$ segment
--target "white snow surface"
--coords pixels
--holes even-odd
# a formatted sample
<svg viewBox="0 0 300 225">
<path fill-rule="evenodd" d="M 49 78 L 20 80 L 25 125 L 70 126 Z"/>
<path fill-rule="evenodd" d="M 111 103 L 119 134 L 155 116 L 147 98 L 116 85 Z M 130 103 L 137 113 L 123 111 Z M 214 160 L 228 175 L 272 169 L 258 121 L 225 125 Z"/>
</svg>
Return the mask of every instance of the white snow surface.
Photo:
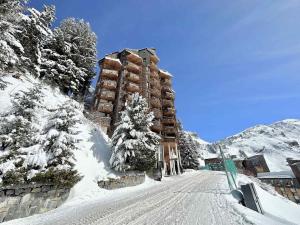
<svg viewBox="0 0 300 225">
<path fill-rule="evenodd" d="M 264 215 L 262 215 L 244 207 L 235 202 L 234 198 L 230 195 L 227 196 L 229 200 L 233 203 L 235 208 L 247 218 L 247 219 L 255 224 L 262 225 L 268 224 L 272 225 L 276 225 L 300 224 L 300 206 L 293 202 L 279 195 L 274 189 L 274 188 L 266 184 L 261 183 L 260 181 L 254 178 L 252 179 L 244 175 L 239 174 L 237 181 L 238 186 L 248 183 L 254 183 L 254 185 L 264 212 Z"/>
<path fill-rule="evenodd" d="M 97 180 L 105 179 L 116 176 L 109 168 L 108 162 L 110 157 L 109 138 L 102 132 L 100 128 L 84 117 L 81 109 L 78 114 L 82 124 L 78 124 L 76 130 L 78 133 L 76 137 L 78 150 L 74 151 L 75 159 L 75 170 L 76 168 L 83 179 L 72 188 L 68 201 L 75 199 L 85 198 L 96 190 L 100 190 L 97 184 Z M 25 91 L 41 81 L 31 76 L 22 76 L 21 79 L 16 79 L 11 76 L 5 76 L 2 78 L 10 83 L 4 91 L 0 90 L 0 113 L 7 112 L 10 108 L 12 106 L 10 100 L 12 95 L 21 90 Z M 59 91 L 59 89 L 55 89 L 43 83 L 41 91 L 44 95 L 42 105 L 43 107 L 38 109 L 35 113 L 41 123 L 39 124 L 42 128 L 48 121 L 48 116 L 49 112 L 45 108 L 51 109 L 55 108 L 59 105 L 71 99 Z M 27 157 L 26 162 L 31 163 L 45 164 L 47 156 L 43 153 L 39 153 L 38 146 L 34 146 L 27 150 L 28 152 L 35 153 Z M 9 169 L 14 165 L 9 164 L 2 165 L 0 166 Z M 83 109 L 83 106 L 73 100 L 72 100 L 74 104 L 78 105 L 79 108 Z"/>
<path fill-rule="evenodd" d="M 297 205 L 277 195 L 273 195 L 260 188 L 259 184 L 255 183 L 256 188 L 265 213 L 264 215 L 258 213 L 239 204 L 231 195 L 226 182 L 226 177 L 223 172 L 201 171 L 189 171 L 182 175 L 164 178 L 162 182 L 157 182 L 150 179 L 146 178 L 146 182 L 138 186 L 119 189 L 117 190 L 107 190 L 99 189 L 90 196 L 91 198 L 86 197 L 70 201 L 58 208 L 49 212 L 7 222 L 2 224 L 9 225 L 53 225 L 51 224 L 62 225 L 72 224 L 80 225 L 99 224 L 103 225 L 120 224 L 139 224 L 164 225 L 175 224 L 188 225 L 192 224 L 207 225 L 238 225 L 242 224 L 247 225 L 253 224 L 262 225 L 288 225 L 299 224 L 300 206 Z M 254 182 L 245 176 L 239 177 L 239 183 Z"/>
</svg>

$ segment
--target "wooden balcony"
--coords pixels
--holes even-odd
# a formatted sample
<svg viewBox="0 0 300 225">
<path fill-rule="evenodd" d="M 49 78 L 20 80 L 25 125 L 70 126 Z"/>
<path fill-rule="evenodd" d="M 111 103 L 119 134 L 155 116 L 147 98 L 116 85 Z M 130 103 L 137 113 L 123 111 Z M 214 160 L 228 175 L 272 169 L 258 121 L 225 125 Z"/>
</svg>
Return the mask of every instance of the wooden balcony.
<svg viewBox="0 0 300 225">
<path fill-rule="evenodd" d="M 163 117 L 162 122 L 164 125 L 171 125 L 175 126 L 176 125 L 176 121 L 174 117 Z"/>
<path fill-rule="evenodd" d="M 151 88 L 150 91 L 151 95 L 156 97 L 159 98 L 161 97 L 161 93 L 160 89 L 155 88 Z"/>
<path fill-rule="evenodd" d="M 173 76 L 168 72 L 163 70 L 159 70 L 159 74 L 161 78 L 169 79 Z"/>
<path fill-rule="evenodd" d="M 161 119 L 162 117 L 162 111 L 160 109 L 154 108 L 150 110 L 153 112 L 153 113 L 156 119 Z"/>
<path fill-rule="evenodd" d="M 173 93 L 173 91 L 171 87 L 169 86 L 164 86 L 163 84 L 162 89 L 162 91 L 165 92 L 169 92 Z"/>
<path fill-rule="evenodd" d="M 128 61 L 126 67 L 128 71 L 138 74 L 141 72 L 141 67 L 133 63 Z"/>
<path fill-rule="evenodd" d="M 101 90 L 99 95 L 98 93 L 99 98 L 102 99 L 111 101 L 115 99 L 115 92 L 107 90 L 102 90 Z"/>
<path fill-rule="evenodd" d="M 173 108 L 174 106 L 174 104 L 172 100 L 164 99 L 162 101 L 162 105 L 165 107 L 169 107 Z"/>
<path fill-rule="evenodd" d="M 167 135 L 171 135 L 172 136 L 177 134 L 177 128 L 174 126 L 164 126 L 163 129 L 163 133 Z"/>
<path fill-rule="evenodd" d="M 136 84 L 131 82 L 128 82 L 126 85 L 126 90 L 129 92 L 133 92 L 131 93 L 135 92 L 139 92 L 139 85 Z"/>
<path fill-rule="evenodd" d="M 167 108 L 163 110 L 163 115 L 167 116 L 171 116 L 175 115 L 175 109 L 173 108 Z"/>
<path fill-rule="evenodd" d="M 156 79 L 151 79 L 150 82 L 151 86 L 156 88 L 161 89 L 161 87 L 160 80 Z"/>
<path fill-rule="evenodd" d="M 163 96 L 163 98 L 173 100 L 175 99 L 175 97 L 174 93 L 170 92 L 165 92 Z"/>
<path fill-rule="evenodd" d="M 100 84 L 101 89 L 102 88 L 105 88 L 111 90 L 115 90 L 117 87 L 117 83 L 116 81 L 103 79 Z"/>
<path fill-rule="evenodd" d="M 153 123 L 152 127 L 151 125 L 151 130 L 155 132 L 159 132 L 158 133 L 162 130 L 162 126 L 159 120 L 154 120 Z"/>
<path fill-rule="evenodd" d="M 117 59 L 109 57 L 104 57 L 106 58 L 103 58 L 100 62 L 101 67 L 105 69 L 107 69 L 120 70 L 120 69 L 122 65 L 119 59 Z"/>
<path fill-rule="evenodd" d="M 156 64 L 159 60 L 159 58 L 155 55 L 151 55 L 150 57 L 150 61 L 155 63 Z"/>
<path fill-rule="evenodd" d="M 138 65 L 141 65 L 142 62 L 142 58 L 138 55 L 134 53 L 130 52 L 127 53 L 129 53 L 126 57 L 128 61 L 132 62 Z"/>
<path fill-rule="evenodd" d="M 126 78 L 130 81 L 135 83 L 139 83 L 140 81 L 140 79 L 139 75 L 138 75 L 134 73 L 129 72 L 126 74 Z"/>
<path fill-rule="evenodd" d="M 151 107 L 156 108 L 161 108 L 161 102 L 159 98 L 152 97 L 150 103 L 151 103 Z"/>
<path fill-rule="evenodd" d="M 128 101 L 128 102 L 132 101 L 132 95 L 131 94 L 127 94 L 123 96 L 125 97 L 124 98 L 125 102 Z"/>
<path fill-rule="evenodd" d="M 98 110 L 99 112 L 108 113 L 112 113 L 113 111 L 113 104 L 109 103 L 105 103 L 101 102 L 100 104 L 99 102 Z"/>
<path fill-rule="evenodd" d="M 172 84 L 171 79 L 164 79 L 164 81 L 162 81 L 162 85 L 168 86 L 172 86 Z"/>
<path fill-rule="evenodd" d="M 160 80 L 160 77 L 158 73 L 156 72 L 158 71 L 151 71 L 151 73 L 150 77 L 156 79 Z"/>
<path fill-rule="evenodd" d="M 158 71 L 158 68 L 156 64 L 152 62 L 151 62 L 149 66 L 151 71 Z"/>
<path fill-rule="evenodd" d="M 118 71 L 116 70 L 106 69 L 102 69 L 101 73 L 101 77 L 106 78 L 112 79 L 113 80 L 117 80 L 118 78 Z"/>
</svg>

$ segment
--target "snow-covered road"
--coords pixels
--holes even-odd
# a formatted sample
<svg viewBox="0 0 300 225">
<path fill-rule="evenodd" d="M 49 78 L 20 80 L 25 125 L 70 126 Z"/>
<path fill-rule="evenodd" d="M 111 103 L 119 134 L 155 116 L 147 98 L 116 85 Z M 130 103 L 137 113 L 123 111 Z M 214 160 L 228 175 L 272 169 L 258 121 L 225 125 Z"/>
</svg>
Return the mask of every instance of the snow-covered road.
<svg viewBox="0 0 300 225">
<path fill-rule="evenodd" d="M 188 224 L 197 224 L 206 225 L 222 224 L 226 225 L 243 224 L 248 224 L 244 217 L 234 210 L 224 195 L 228 193 L 228 189 L 224 189 L 225 175 L 218 173 L 204 171 L 187 174 L 189 175 L 175 177 L 158 185 L 132 192 L 125 193 L 120 196 L 87 203 L 79 204 L 72 206 L 59 208 L 48 213 L 14 221 L 10 224 L 28 224 L 32 225 L 41 224 L 45 225 L 74 224 L 82 225 L 93 224 L 101 225 L 134 224 L 138 225 L 143 224 Z"/>
</svg>

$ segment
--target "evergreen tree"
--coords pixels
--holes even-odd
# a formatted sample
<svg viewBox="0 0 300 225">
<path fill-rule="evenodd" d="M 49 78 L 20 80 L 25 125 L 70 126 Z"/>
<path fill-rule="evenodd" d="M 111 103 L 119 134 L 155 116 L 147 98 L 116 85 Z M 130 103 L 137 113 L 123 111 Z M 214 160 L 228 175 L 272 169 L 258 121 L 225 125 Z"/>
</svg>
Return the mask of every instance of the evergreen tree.
<svg viewBox="0 0 300 225">
<path fill-rule="evenodd" d="M 76 170 L 74 170 L 74 155 L 73 153 L 76 149 L 76 140 L 74 137 L 76 125 L 80 122 L 78 117 L 78 113 L 74 106 L 71 102 L 67 102 L 57 108 L 53 111 L 53 115 L 50 119 L 49 123 L 46 129 L 46 133 L 45 138 L 42 142 L 42 147 L 43 151 L 47 153 L 48 157 L 48 162 L 46 167 L 46 171 L 44 171 L 37 175 L 38 177 L 43 176 L 50 177 L 49 173 L 55 176 L 62 174 L 69 174 L 69 181 L 72 180 L 72 184 L 76 183 L 80 178 Z M 67 182 L 62 180 L 56 181 L 61 184 L 62 183 Z M 36 177 L 32 179 L 38 179 Z M 50 179 L 54 179 L 53 177 Z"/>
<path fill-rule="evenodd" d="M 155 133 L 150 130 L 154 116 L 152 112 L 149 113 L 148 105 L 145 99 L 136 92 L 133 96 L 132 101 L 126 104 L 126 109 L 121 112 L 121 119 L 116 128 L 112 136 L 112 154 L 110 162 L 112 168 L 118 171 L 134 170 L 145 171 L 149 170 L 154 167 L 156 159 L 155 158 L 155 152 L 158 150 L 160 137 Z"/>
<path fill-rule="evenodd" d="M 26 176 L 27 170 L 23 164 L 27 153 L 23 150 L 38 143 L 37 133 L 38 129 L 33 122 L 35 117 L 34 113 L 34 109 L 39 106 L 40 101 L 42 96 L 41 95 L 38 87 L 34 87 L 27 91 L 23 91 L 14 95 L 12 102 L 13 106 L 11 111 L 5 114 L 0 116 L 0 147 L 2 154 L 0 158 L 0 162 L 1 166 L 0 171 L 1 177 L 4 183 L 13 178 L 17 182 L 21 182 L 27 180 Z M 10 173 L 13 169 L 14 174 Z"/>
<path fill-rule="evenodd" d="M 197 150 L 197 146 L 194 140 L 193 139 L 192 135 L 187 132 L 180 130 L 179 133 L 179 142 L 178 146 L 180 153 L 182 166 L 186 169 L 198 169 L 199 165 L 199 159 L 198 161 L 199 155 Z"/>
<path fill-rule="evenodd" d="M 23 5 L 23 1 L 19 0 L 1 0 L 0 3 L 0 70 L 5 71 L 15 69 L 19 67 L 21 63 L 22 59 L 22 55 L 24 51 L 23 47 L 20 42 L 16 37 L 21 31 L 19 24 L 22 17 Z M 4 84 L 2 83 L 0 77 L 0 83 Z"/>
<path fill-rule="evenodd" d="M 42 52 L 42 60 L 41 73 L 40 77 L 60 87 L 63 92 L 67 94 L 71 92 L 72 93 L 78 93 L 80 85 L 83 81 L 81 74 L 83 73 L 74 63 L 71 58 L 71 43 L 66 42 L 63 33 L 60 29 L 55 29 L 52 37 L 45 46 Z"/>
<path fill-rule="evenodd" d="M 69 54 L 65 55 L 67 59 L 71 59 L 74 64 L 71 69 L 76 71 L 71 77 L 67 77 L 70 81 L 70 91 L 72 91 L 76 88 L 80 94 L 84 95 L 87 88 L 89 88 L 90 83 L 91 79 L 95 76 L 95 70 L 97 53 L 96 50 L 96 35 L 91 29 L 89 24 L 82 20 L 77 20 L 73 18 L 69 18 L 62 21 L 61 25 L 57 28 L 56 33 L 62 36 L 68 48 Z M 67 83 L 66 81 L 62 83 Z"/>
<path fill-rule="evenodd" d="M 40 12 L 33 8 L 28 8 L 29 16 L 24 16 L 22 22 L 21 20 L 21 25 L 23 29 L 20 37 L 21 43 L 24 49 L 24 56 L 23 64 L 26 69 L 30 72 L 39 77 L 41 62 L 42 64 L 42 50 L 47 42 L 52 36 L 51 25 L 55 18 L 55 6 L 44 6 L 44 10 Z"/>
</svg>

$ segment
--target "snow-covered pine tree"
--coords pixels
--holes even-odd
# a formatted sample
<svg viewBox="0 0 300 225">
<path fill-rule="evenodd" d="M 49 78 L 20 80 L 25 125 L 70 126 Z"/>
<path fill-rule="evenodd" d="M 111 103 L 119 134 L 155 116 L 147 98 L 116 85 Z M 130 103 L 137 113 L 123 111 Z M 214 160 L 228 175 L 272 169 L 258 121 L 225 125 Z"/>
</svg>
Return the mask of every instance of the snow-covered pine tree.
<svg viewBox="0 0 300 225">
<path fill-rule="evenodd" d="M 72 44 L 67 42 L 62 31 L 58 28 L 56 28 L 53 33 L 52 37 L 47 43 L 42 51 L 42 61 L 40 77 L 45 80 L 60 87 L 63 92 L 67 94 L 71 92 L 77 94 L 79 91 L 80 83 L 83 82 L 80 75 L 83 73 L 80 68 L 77 67 L 71 58 L 71 48 Z"/>
<path fill-rule="evenodd" d="M 16 37 L 20 32 L 20 28 L 19 24 L 22 17 L 23 5 L 23 1 L 19 0 L 1 0 L 0 3 L 0 71 L 11 71 L 13 72 L 20 67 L 21 63 L 21 58 L 24 50 L 20 42 Z M 0 78 L 0 86 L 5 87 L 5 82 Z"/>
<path fill-rule="evenodd" d="M 49 179 L 48 181 L 54 182 L 59 185 L 63 185 L 72 186 L 81 179 L 77 172 L 74 168 L 74 154 L 73 152 L 77 149 L 75 145 L 76 141 L 74 136 L 76 133 L 76 125 L 80 122 L 76 108 L 76 106 L 70 102 L 66 102 L 53 111 L 53 115 L 52 115 L 46 128 L 46 132 L 45 137 L 41 144 L 43 151 L 47 153 L 48 159 L 46 170 L 39 173 L 34 177 L 32 179 L 36 181 L 42 177 L 44 179 Z"/>
<path fill-rule="evenodd" d="M 80 94 L 84 95 L 87 88 L 89 88 L 91 80 L 95 75 L 95 68 L 97 60 L 97 56 L 96 45 L 97 37 L 95 33 L 91 29 L 90 25 L 83 20 L 77 20 L 73 18 L 70 18 L 63 20 L 59 27 L 57 32 L 61 32 L 63 35 L 64 41 L 69 44 L 69 53 L 67 58 L 72 60 L 74 64 L 79 70 L 75 73 L 76 77 L 69 77 L 71 84 L 69 85 L 76 87 L 78 88 Z"/>
<path fill-rule="evenodd" d="M 198 169 L 199 163 L 199 159 L 198 161 L 199 155 L 197 149 L 196 143 L 194 141 L 190 133 L 180 130 L 179 133 L 179 141 L 178 148 L 180 152 L 182 166 L 186 169 Z"/>
<path fill-rule="evenodd" d="M 149 113 L 148 105 L 145 99 L 136 92 L 133 96 L 132 101 L 126 103 L 126 107 L 124 111 L 121 112 L 121 119 L 116 128 L 112 136 L 112 154 L 110 162 L 112 168 L 118 171 L 136 170 L 141 171 L 147 171 L 155 166 L 155 152 L 158 150 L 160 137 L 155 133 L 150 130 L 154 116 L 152 112 Z"/>
<path fill-rule="evenodd" d="M 39 11 L 34 8 L 28 8 L 29 15 L 23 16 L 21 23 L 22 28 L 22 32 L 20 36 L 21 43 L 24 49 L 24 55 L 23 66 L 34 75 L 39 76 L 40 70 L 40 66 L 42 62 L 42 54 L 41 52 L 48 39 L 50 39 L 52 35 L 51 26 L 55 18 L 55 6 L 44 6 L 43 11 Z"/>
<path fill-rule="evenodd" d="M 2 152 L 0 159 L 1 168 L 0 169 L 0 177 L 4 185 L 5 184 L 23 182 L 25 182 L 27 178 L 27 170 L 23 163 L 27 153 L 22 150 L 38 143 L 37 133 L 38 129 L 33 121 L 35 117 L 34 111 L 39 105 L 41 98 L 40 90 L 37 86 L 26 91 L 20 92 L 14 95 L 12 102 L 13 107 L 11 111 L 5 114 L 0 116 L 0 148 Z"/>
<path fill-rule="evenodd" d="M 20 59 L 23 52 L 23 47 L 19 41 L 16 37 L 20 30 L 19 24 L 21 17 L 21 13 L 23 9 L 23 1 L 17 0 L 2 0 L 0 3 L 0 69 L 5 70 L 12 69 L 20 63 Z"/>
</svg>

